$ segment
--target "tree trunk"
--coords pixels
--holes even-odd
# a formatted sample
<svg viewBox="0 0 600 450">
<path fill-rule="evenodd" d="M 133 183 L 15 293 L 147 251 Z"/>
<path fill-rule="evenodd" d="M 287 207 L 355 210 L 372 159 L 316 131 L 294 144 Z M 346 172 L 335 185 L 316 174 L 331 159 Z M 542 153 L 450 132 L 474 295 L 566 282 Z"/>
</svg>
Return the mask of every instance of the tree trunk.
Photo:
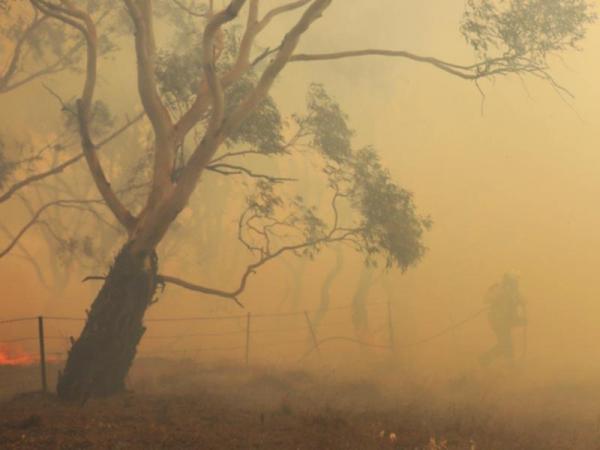
<svg viewBox="0 0 600 450">
<path fill-rule="evenodd" d="M 123 391 L 125 387 L 125 379 L 134 359 L 137 347 L 145 331 L 142 321 L 146 310 L 151 303 L 156 289 L 157 257 L 154 251 L 142 254 L 133 254 L 128 243 L 120 251 L 91 308 L 84 328 L 79 338 L 73 345 L 69 353 L 65 369 L 59 377 L 57 391 L 60 398 L 75 401 L 84 401 L 91 397 L 104 397 Z"/>
<path fill-rule="evenodd" d="M 320 293 L 320 304 L 313 320 L 315 328 L 318 329 L 330 306 L 331 298 L 331 290 L 333 283 L 341 271 L 343 264 L 343 252 L 341 246 L 337 245 L 335 249 L 335 256 L 336 254 L 335 264 L 327 275 L 322 285 Z"/>
<path fill-rule="evenodd" d="M 352 299 L 352 311 L 353 313 L 352 318 L 356 333 L 360 336 L 368 330 L 368 312 L 366 303 L 368 299 L 368 295 L 373 283 L 374 269 L 367 267 L 363 267 L 359 279 L 358 284 Z"/>
<path fill-rule="evenodd" d="M 291 296 L 290 303 L 290 309 L 295 310 L 299 308 L 302 302 L 303 289 L 304 285 L 304 276 L 307 266 L 304 258 L 296 258 L 291 261 L 285 257 L 281 260 L 291 274 L 291 287 L 290 292 Z M 280 308 L 283 303 L 288 298 L 283 298 L 280 303 Z"/>
</svg>

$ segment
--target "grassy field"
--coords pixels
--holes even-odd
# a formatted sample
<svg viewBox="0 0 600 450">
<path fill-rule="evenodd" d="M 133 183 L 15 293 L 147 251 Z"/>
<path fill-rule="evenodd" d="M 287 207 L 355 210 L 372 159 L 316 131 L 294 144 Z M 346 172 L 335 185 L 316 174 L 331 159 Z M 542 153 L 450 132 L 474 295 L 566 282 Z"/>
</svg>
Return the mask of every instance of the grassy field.
<svg viewBox="0 0 600 450">
<path fill-rule="evenodd" d="M 428 450 L 454 449 L 477 450 L 557 450 L 600 449 L 600 396 L 598 386 L 559 384 L 534 387 L 504 386 L 467 378 L 434 387 L 418 382 L 394 382 L 396 375 L 370 382 L 358 375 L 339 375 L 333 371 L 311 372 L 266 368 L 248 368 L 227 364 L 205 366 L 184 361 L 142 360 L 137 363 L 129 382 L 132 391 L 108 400 L 90 400 L 84 405 L 64 405 L 52 395 L 10 392 L 10 386 L 20 389 L 37 381 L 38 367 L 0 369 L 0 449 L 308 449 L 379 449 Z"/>
</svg>

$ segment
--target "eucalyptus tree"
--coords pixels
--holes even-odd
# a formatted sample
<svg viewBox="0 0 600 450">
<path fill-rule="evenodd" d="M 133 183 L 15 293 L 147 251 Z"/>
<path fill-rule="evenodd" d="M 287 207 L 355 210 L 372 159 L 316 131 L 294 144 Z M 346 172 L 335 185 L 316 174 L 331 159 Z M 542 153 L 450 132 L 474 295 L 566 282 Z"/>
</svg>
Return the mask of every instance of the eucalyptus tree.
<svg viewBox="0 0 600 450">
<path fill-rule="evenodd" d="M 238 302 L 253 272 L 286 252 L 312 257 L 328 244 L 344 243 L 363 254 L 368 261 L 382 260 L 386 266 L 408 267 L 419 261 L 424 251 L 422 236 L 430 222 L 417 214 L 411 194 L 394 183 L 372 148 L 353 148 L 338 106 L 320 85 L 310 86 L 308 110 L 318 108 L 331 114 L 319 121 L 310 113 L 285 123 L 270 92 L 282 71 L 300 63 L 372 56 L 380 56 L 414 61 L 472 82 L 491 77 L 526 74 L 544 79 L 561 90 L 548 71 L 548 56 L 572 48 L 584 37 L 586 26 L 596 18 L 585 0 L 469 0 L 460 30 L 478 58 L 474 63 L 460 64 L 403 50 L 353 49 L 314 54 L 298 53 L 298 43 L 319 18 L 329 13 L 333 0 L 300 0 L 285 2 L 261 14 L 261 0 L 230 0 L 224 9 L 216 11 L 212 1 L 93 0 L 78 2 L 70 0 L 30 0 L 38 18 L 72 37 L 75 46 L 84 50 L 83 86 L 74 107 L 82 158 L 103 202 L 123 231 L 123 243 L 91 308 L 84 329 L 72 347 L 58 386 L 58 394 L 64 399 L 81 399 L 120 392 L 144 331 L 143 318 L 160 284 L 171 284 Z M 236 191 L 234 201 L 243 206 L 238 221 L 238 240 L 255 258 L 241 273 L 238 285 L 231 289 L 207 286 L 158 271 L 157 249 L 195 194 L 198 201 L 208 206 L 220 193 L 211 175 L 246 176 L 254 181 L 247 195 Z M 142 153 L 147 166 L 134 175 L 143 177 L 148 190 L 141 203 L 128 204 L 112 185 L 99 152 L 103 139 L 93 131 L 98 77 L 110 78 L 99 63 L 105 39 L 118 32 L 133 43 L 138 96 L 151 129 L 151 145 L 121 151 Z M 267 160 L 286 156 L 315 159 L 329 193 L 328 213 L 303 201 L 285 175 L 264 172 Z M 193 22 L 192 30 L 185 38 L 193 53 L 180 52 L 177 42 L 157 44 L 157 29 L 174 16 L 177 27 Z M 261 33 L 282 15 L 293 16 L 291 26 L 277 44 L 260 48 Z M 347 207 L 354 211 L 351 221 L 341 221 L 338 211 Z M 296 151 L 303 139 L 313 152 Z M 59 57 L 70 58 L 69 47 L 57 50 Z M 16 43 L 28 41 L 27 27 Z M 178 92 L 174 98 L 169 86 Z"/>
</svg>

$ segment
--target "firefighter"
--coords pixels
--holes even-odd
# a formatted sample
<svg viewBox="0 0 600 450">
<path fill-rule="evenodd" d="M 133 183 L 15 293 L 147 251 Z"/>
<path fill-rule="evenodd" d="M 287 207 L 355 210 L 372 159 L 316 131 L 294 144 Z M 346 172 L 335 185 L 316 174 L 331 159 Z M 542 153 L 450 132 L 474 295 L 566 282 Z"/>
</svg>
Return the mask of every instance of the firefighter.
<svg viewBox="0 0 600 450">
<path fill-rule="evenodd" d="M 514 274 L 506 273 L 500 282 L 493 285 L 489 290 L 486 299 L 488 306 L 488 319 L 497 341 L 495 345 L 481 356 L 480 361 L 485 366 L 498 359 L 506 359 L 510 364 L 514 363 L 514 346 L 512 332 L 514 328 L 526 325 L 526 321 L 524 303 L 519 291 L 519 286 L 518 279 Z"/>
</svg>

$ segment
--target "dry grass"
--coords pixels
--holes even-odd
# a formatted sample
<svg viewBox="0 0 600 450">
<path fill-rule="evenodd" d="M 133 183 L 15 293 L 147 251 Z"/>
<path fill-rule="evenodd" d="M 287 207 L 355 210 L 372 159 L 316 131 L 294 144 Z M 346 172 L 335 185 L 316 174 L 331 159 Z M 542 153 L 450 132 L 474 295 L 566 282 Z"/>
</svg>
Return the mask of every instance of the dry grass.
<svg viewBox="0 0 600 450">
<path fill-rule="evenodd" d="M 22 394 L 5 401 L 0 407 L 0 449 L 279 449 L 312 449 L 495 450 L 555 450 L 600 449 L 599 417 L 600 399 L 596 389 L 564 385 L 520 391 L 515 388 L 492 395 L 479 383 L 463 380 L 441 390 L 405 384 L 401 387 L 333 375 L 259 368 L 248 369 L 232 365 L 202 366 L 190 362 L 140 361 L 129 382 L 134 392 L 106 400 L 91 400 L 84 406 L 62 404 L 52 395 Z M 35 380 L 37 372 L 33 368 L 0 371 L 0 386 L 10 386 L 11 377 Z"/>
</svg>

